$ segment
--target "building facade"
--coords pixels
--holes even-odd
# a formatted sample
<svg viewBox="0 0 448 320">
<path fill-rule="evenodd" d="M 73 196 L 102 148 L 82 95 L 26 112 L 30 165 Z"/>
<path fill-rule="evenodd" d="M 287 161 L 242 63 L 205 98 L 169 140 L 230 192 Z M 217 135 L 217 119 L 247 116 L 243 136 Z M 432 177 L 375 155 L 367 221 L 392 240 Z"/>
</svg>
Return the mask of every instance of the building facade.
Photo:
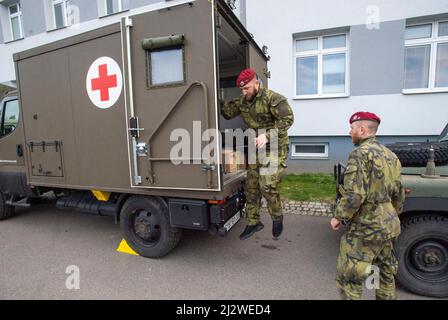
<svg viewBox="0 0 448 320">
<path fill-rule="evenodd" d="M 389 143 L 403 141 L 426 141 L 439 135 L 448 121 L 448 0 L 432 0 L 423 2 L 418 0 L 350 0 L 319 0 L 315 1 L 297 0 L 270 1 L 266 0 L 246 0 L 246 24 L 260 45 L 267 45 L 271 59 L 269 65 L 271 75 L 269 87 L 287 96 L 295 114 L 295 123 L 289 132 L 291 141 L 289 168 L 295 172 L 332 172 L 334 163 L 346 161 L 348 154 L 353 147 L 349 135 L 349 116 L 358 110 L 370 111 L 378 114 L 383 120 L 378 133 L 380 142 Z"/>
</svg>

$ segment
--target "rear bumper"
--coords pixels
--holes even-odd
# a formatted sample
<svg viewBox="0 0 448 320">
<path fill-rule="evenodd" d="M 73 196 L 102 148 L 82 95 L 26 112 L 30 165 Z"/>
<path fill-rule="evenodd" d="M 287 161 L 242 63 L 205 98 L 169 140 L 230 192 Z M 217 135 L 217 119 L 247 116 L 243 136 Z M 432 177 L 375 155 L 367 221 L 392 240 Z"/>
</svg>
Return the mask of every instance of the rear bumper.
<svg viewBox="0 0 448 320">
<path fill-rule="evenodd" d="M 240 191 L 227 199 L 225 203 L 210 206 L 210 224 L 209 233 L 216 234 L 222 236 L 226 235 L 237 223 L 244 215 L 245 198 L 243 193 L 244 192 Z"/>
<path fill-rule="evenodd" d="M 167 199 L 171 226 L 178 228 L 208 231 L 214 235 L 225 235 L 243 216 L 245 201 L 244 194 L 241 189 L 235 192 L 223 200 L 197 200 L 181 198 L 171 198 Z"/>
</svg>

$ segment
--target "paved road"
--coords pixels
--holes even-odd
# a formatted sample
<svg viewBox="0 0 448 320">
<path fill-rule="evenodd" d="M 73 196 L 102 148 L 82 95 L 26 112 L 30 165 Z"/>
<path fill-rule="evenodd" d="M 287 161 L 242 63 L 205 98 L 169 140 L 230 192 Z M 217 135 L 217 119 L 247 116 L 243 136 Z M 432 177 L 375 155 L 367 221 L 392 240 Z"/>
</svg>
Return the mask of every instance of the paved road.
<svg viewBox="0 0 448 320">
<path fill-rule="evenodd" d="M 285 232 L 280 240 L 274 241 L 271 237 L 271 225 L 267 213 L 263 214 L 266 228 L 247 241 L 239 241 L 238 236 L 245 224 L 241 222 L 224 238 L 211 236 L 207 233 L 187 231 L 178 247 L 163 259 L 153 260 L 115 252 L 121 240 L 119 225 L 115 225 L 112 218 L 87 215 L 71 211 L 60 211 L 48 205 L 18 210 L 18 216 L 0 223 L 0 299 L 338 299 L 333 280 L 340 233 L 334 233 L 329 229 L 328 218 L 288 215 L 285 219 Z M 70 265 L 78 266 L 80 273 L 80 290 L 70 290 L 66 289 L 66 268 Z M 423 299 L 407 292 L 399 291 L 399 299 Z M 373 299 L 373 292 L 367 292 L 366 299 Z"/>
</svg>

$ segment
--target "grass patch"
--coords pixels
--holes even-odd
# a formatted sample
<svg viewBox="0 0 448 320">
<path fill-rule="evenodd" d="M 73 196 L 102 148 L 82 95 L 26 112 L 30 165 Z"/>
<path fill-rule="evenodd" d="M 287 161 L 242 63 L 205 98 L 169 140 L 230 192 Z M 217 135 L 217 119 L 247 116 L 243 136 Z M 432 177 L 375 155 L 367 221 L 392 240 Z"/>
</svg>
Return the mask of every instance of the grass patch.
<svg viewBox="0 0 448 320">
<path fill-rule="evenodd" d="M 332 201 L 335 197 L 335 184 L 333 175 L 329 174 L 291 174 L 284 177 L 279 187 L 279 191 L 282 199 L 300 201 Z"/>
</svg>

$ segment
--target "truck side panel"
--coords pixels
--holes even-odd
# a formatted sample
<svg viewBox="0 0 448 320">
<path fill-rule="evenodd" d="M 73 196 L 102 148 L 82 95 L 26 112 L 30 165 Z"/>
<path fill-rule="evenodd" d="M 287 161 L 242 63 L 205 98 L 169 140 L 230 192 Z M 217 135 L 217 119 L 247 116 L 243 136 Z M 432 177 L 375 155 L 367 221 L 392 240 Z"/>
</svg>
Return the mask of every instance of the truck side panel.
<svg viewBox="0 0 448 320">
<path fill-rule="evenodd" d="M 78 165 L 78 153 L 75 146 L 75 135 L 73 121 L 73 111 L 71 102 L 70 74 L 68 48 L 64 48 L 41 55 L 33 56 L 18 63 L 18 71 L 20 79 L 20 88 L 21 108 L 24 126 L 28 179 L 29 183 L 50 183 L 56 185 L 79 184 Z M 55 146 L 49 146 L 57 140 L 60 144 L 58 153 Z"/>
<path fill-rule="evenodd" d="M 94 186 L 105 188 L 112 186 L 122 188 L 129 187 L 129 166 L 127 150 L 126 127 L 126 121 L 123 91 L 114 106 L 106 109 L 101 109 L 93 105 L 86 93 L 86 75 L 91 64 L 99 57 L 107 56 L 121 65 L 122 61 L 121 40 L 121 33 L 117 32 L 94 40 L 80 43 L 69 48 L 70 64 L 70 80 L 72 96 L 73 117 L 73 125 L 75 126 L 76 148 L 78 154 L 77 173 L 80 184 L 87 187 Z"/>
<path fill-rule="evenodd" d="M 98 57 L 108 56 L 121 64 L 121 41 L 119 29 L 115 33 L 78 43 L 59 49 L 30 57 L 19 62 L 20 87 L 25 128 L 28 172 L 29 182 L 37 185 L 48 184 L 65 188 L 70 186 L 104 188 L 125 188 L 129 186 L 128 172 L 129 170 L 126 139 L 124 99 L 122 95 L 114 105 L 107 109 L 100 109 L 91 102 L 86 91 L 86 76 L 90 66 Z"/>
</svg>

